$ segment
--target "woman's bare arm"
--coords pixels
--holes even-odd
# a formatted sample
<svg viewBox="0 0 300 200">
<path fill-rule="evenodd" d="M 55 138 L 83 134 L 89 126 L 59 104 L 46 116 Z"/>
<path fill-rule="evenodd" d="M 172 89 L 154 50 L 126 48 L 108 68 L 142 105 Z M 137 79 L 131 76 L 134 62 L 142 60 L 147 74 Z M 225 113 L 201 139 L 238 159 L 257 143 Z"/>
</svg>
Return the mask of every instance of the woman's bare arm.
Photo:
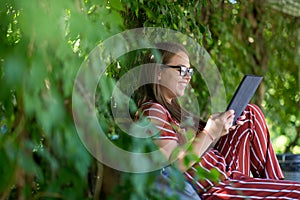
<svg viewBox="0 0 300 200">
<path fill-rule="evenodd" d="M 193 145 L 192 152 L 187 152 L 187 150 L 184 146 L 180 146 L 175 140 L 154 140 L 155 144 L 159 147 L 163 154 L 172 162 L 176 162 L 177 165 L 180 171 L 184 172 L 192 166 L 196 161 L 189 162 L 187 166 L 184 163 L 185 156 L 189 153 L 193 153 L 199 158 L 211 147 L 217 142 L 220 137 L 227 134 L 229 129 L 232 125 L 232 121 L 234 117 L 233 111 L 228 111 L 223 113 L 219 113 L 211 116 L 206 126 L 203 131 L 199 132 L 190 145 Z"/>
</svg>

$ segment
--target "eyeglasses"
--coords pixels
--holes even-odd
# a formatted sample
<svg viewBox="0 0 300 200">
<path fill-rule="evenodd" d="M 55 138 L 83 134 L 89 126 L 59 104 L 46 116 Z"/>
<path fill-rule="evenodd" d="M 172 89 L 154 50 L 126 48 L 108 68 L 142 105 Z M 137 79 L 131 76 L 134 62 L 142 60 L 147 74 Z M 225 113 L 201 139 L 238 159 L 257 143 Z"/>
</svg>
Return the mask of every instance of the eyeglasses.
<svg viewBox="0 0 300 200">
<path fill-rule="evenodd" d="M 193 68 L 189 68 L 181 65 L 176 66 L 168 65 L 160 65 L 163 67 L 177 68 L 180 69 L 180 75 L 184 77 L 188 75 L 187 74 L 188 72 L 191 78 L 192 74 L 193 76 L 194 70 Z"/>
</svg>

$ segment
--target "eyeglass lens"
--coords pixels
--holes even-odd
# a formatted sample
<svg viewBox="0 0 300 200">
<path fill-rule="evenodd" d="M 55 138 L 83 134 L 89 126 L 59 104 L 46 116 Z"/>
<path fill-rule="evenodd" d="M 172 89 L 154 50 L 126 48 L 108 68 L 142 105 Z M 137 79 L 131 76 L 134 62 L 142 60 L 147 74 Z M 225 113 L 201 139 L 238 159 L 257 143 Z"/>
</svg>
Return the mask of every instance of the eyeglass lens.
<svg viewBox="0 0 300 200">
<path fill-rule="evenodd" d="M 188 72 L 190 76 L 192 76 L 194 71 L 192 68 L 188 68 L 183 66 L 180 66 L 180 75 L 182 76 L 186 76 L 187 74 Z"/>
<path fill-rule="evenodd" d="M 189 68 L 184 66 L 178 66 L 166 65 L 162 65 L 162 67 L 178 68 L 180 69 L 180 75 L 182 76 L 186 76 L 187 74 L 188 72 L 190 76 L 192 76 L 194 72 L 194 69 L 193 68 Z"/>
</svg>

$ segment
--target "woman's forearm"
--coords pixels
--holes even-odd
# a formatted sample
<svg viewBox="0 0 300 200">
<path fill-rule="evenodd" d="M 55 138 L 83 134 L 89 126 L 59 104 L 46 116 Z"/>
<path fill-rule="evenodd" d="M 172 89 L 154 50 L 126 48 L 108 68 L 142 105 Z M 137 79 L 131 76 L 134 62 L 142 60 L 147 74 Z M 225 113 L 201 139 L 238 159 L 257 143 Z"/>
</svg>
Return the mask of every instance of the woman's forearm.
<svg viewBox="0 0 300 200">
<path fill-rule="evenodd" d="M 200 131 L 202 132 L 199 132 L 193 141 L 190 145 L 192 145 L 192 152 L 189 152 L 186 147 L 182 150 L 176 155 L 173 156 L 177 156 L 177 160 L 176 163 L 178 167 L 179 170 L 183 172 L 187 171 L 190 167 L 196 163 L 196 159 L 195 161 L 192 161 L 186 165 L 185 164 L 184 159 L 185 161 L 185 157 L 192 153 L 193 154 L 197 156 L 199 159 L 210 147 L 214 146 L 217 140 L 217 138 L 213 138 L 206 133 L 205 131 Z"/>
</svg>

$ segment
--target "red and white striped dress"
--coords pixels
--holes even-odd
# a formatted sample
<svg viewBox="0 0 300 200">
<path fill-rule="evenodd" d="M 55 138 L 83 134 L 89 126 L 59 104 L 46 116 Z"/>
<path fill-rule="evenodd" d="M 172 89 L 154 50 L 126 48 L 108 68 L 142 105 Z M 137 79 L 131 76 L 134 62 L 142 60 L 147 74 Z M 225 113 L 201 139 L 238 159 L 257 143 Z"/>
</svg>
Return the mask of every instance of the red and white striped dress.
<svg viewBox="0 0 300 200">
<path fill-rule="evenodd" d="M 300 182 L 283 180 L 284 178 L 272 146 L 268 129 L 262 111 L 255 105 L 249 104 L 245 111 L 246 118 L 244 124 L 237 126 L 237 128 L 221 138 L 214 148 L 209 150 L 201 157 L 201 161 L 195 164 L 183 174 L 191 184 L 192 183 L 203 199 L 300 199 Z M 160 122 L 155 124 L 159 131 L 158 135 L 153 136 L 153 139 L 166 140 L 174 140 L 180 143 L 180 135 L 172 126 L 179 125 L 171 116 L 169 112 L 160 104 L 152 102 L 147 102 L 142 105 L 143 115 L 150 119 L 154 119 Z M 208 170 L 215 169 L 219 171 L 221 175 L 220 181 L 216 183 L 208 179 L 200 180 L 194 178 L 195 173 L 199 167 Z M 250 171 L 252 174 L 250 177 Z"/>
</svg>

